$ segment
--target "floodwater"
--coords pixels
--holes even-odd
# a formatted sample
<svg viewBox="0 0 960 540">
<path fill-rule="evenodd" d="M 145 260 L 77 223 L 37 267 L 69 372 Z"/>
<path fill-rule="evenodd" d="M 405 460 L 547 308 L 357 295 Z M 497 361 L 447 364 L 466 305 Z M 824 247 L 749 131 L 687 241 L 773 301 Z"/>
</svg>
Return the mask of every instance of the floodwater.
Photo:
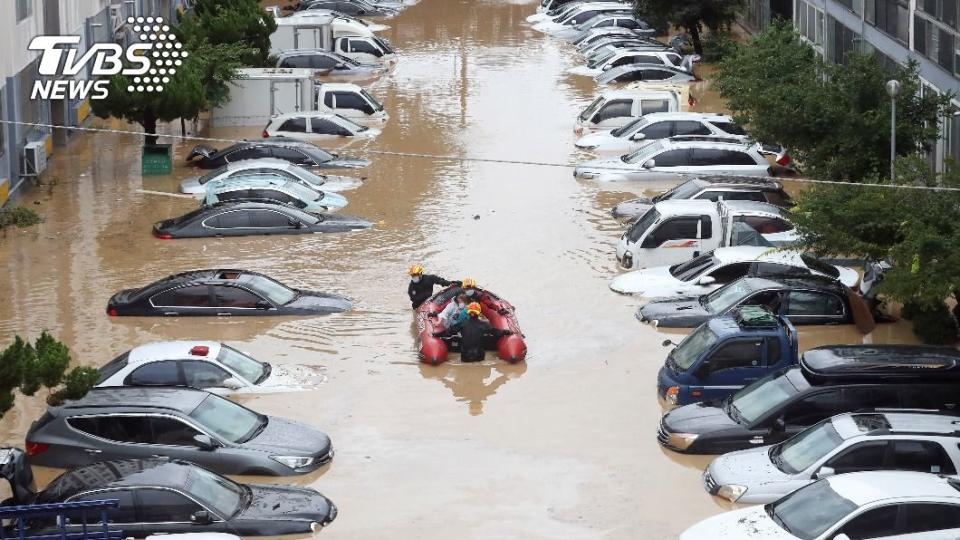
<svg viewBox="0 0 960 540">
<path fill-rule="evenodd" d="M 592 80 L 563 73 L 578 60 L 571 48 L 532 31 L 523 21 L 534 9 L 533 3 L 486 0 L 424 0 L 392 20 L 384 33 L 402 57 L 394 72 L 369 87 L 392 115 L 378 141 L 344 151 L 374 159 L 361 188 L 345 193 L 351 204 L 341 212 L 362 216 L 378 224 L 372 230 L 338 235 L 161 241 L 150 236 L 151 223 L 189 210 L 195 201 L 148 192 L 171 192 L 193 170 L 182 163 L 193 142 L 176 143 L 176 170 L 171 177 L 140 177 L 137 136 L 103 133 L 79 136 L 54 156 L 44 184 L 22 199 L 45 216 L 44 224 L 25 230 L 7 230 L 0 244 L 0 334 L 6 343 L 15 332 L 35 337 L 44 327 L 67 343 L 78 363 L 98 366 L 133 346 L 155 340 L 197 338 L 222 340 L 274 364 L 310 366 L 325 374 L 326 381 L 311 391 L 243 398 L 251 409 L 304 421 L 329 432 L 338 452 L 332 465 L 306 477 L 255 479 L 313 486 L 334 500 L 342 512 L 323 536 L 330 538 L 611 538 L 670 538 L 700 519 L 727 509 L 704 492 L 698 477 L 709 458 L 677 456 L 661 450 L 654 438 L 661 410 L 655 395 L 655 374 L 665 355 L 659 342 L 678 333 L 659 332 L 634 320 L 635 300 L 612 293 L 606 283 L 617 271 L 613 247 L 622 229 L 607 213 L 611 205 L 642 192 L 644 187 L 575 182 L 569 168 L 372 154 L 373 150 L 574 164 L 572 120 L 596 93 Z M 170 273 L 205 267 L 236 267 L 267 273 L 295 287 L 347 294 L 357 302 L 354 311 L 320 318 L 257 318 L 213 319 L 107 318 L 106 299 L 118 289 L 145 284 Z M 451 280 L 471 276 L 515 305 L 530 349 L 526 364 L 510 366 L 492 358 L 475 365 L 420 366 L 417 362 L 404 271 L 415 262 Z M 801 347 L 866 340 L 878 343 L 912 340 L 905 325 L 882 325 L 866 338 L 848 326 L 801 330 Z M 22 399 L 0 422 L 1 443 L 21 445 L 29 423 L 44 410 L 40 399 Z M 121 123 L 98 122 L 98 126 L 131 129 Z M 261 125 L 243 135 L 258 136 Z M 40 471 L 44 481 L 55 471 Z"/>
</svg>

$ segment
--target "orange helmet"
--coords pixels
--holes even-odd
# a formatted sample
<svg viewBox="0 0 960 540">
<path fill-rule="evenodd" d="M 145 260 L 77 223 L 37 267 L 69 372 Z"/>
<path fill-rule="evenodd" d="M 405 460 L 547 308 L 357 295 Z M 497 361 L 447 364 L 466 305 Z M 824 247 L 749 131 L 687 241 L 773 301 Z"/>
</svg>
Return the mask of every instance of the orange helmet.
<svg viewBox="0 0 960 540">
<path fill-rule="evenodd" d="M 474 317 L 478 317 L 481 313 L 482 309 L 480 304 L 476 302 L 471 302 L 467 307 L 467 315 Z"/>
<path fill-rule="evenodd" d="M 420 265 L 414 265 L 410 267 L 409 271 L 409 275 L 411 276 L 415 276 L 423 274 L 424 270 L 422 266 Z"/>
<path fill-rule="evenodd" d="M 475 288 L 477 287 L 477 283 L 475 279 L 471 278 L 466 278 L 462 280 L 462 287 L 465 288 Z"/>
</svg>

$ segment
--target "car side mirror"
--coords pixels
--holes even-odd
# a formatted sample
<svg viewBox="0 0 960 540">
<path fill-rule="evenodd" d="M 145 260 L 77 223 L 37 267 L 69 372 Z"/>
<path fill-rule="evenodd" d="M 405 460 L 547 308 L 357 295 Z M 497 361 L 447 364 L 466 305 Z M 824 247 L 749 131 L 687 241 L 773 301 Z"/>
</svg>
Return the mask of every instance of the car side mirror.
<svg viewBox="0 0 960 540">
<path fill-rule="evenodd" d="M 190 519 L 192 524 L 199 525 L 206 525 L 212 523 L 212 519 L 208 511 L 204 510 L 199 510 L 191 515 Z"/>
<path fill-rule="evenodd" d="M 642 140 L 646 138 L 646 134 L 639 132 L 637 133 L 636 133 L 632 136 L 632 140 Z"/>
<path fill-rule="evenodd" d="M 666 347 L 669 346 L 675 346 L 675 344 L 669 339 L 667 339 L 662 342 L 662 346 Z"/>
<path fill-rule="evenodd" d="M 256 309 L 264 310 L 271 309 L 272 305 L 268 302 L 264 300 L 260 300 L 255 305 Z"/>
<path fill-rule="evenodd" d="M 714 277 L 707 275 L 700 277 L 697 282 L 700 285 L 708 285 L 712 284 L 716 282 L 716 280 Z"/>
<path fill-rule="evenodd" d="M 643 164 L 643 168 L 646 169 L 652 169 L 656 167 L 656 163 L 654 159 L 649 159 Z"/>
<path fill-rule="evenodd" d="M 771 426 L 771 431 L 774 432 L 780 433 L 784 432 L 786 427 L 784 417 L 779 415 L 773 422 Z"/>
<path fill-rule="evenodd" d="M 243 383 L 238 379 L 233 377 L 229 377 L 222 382 L 223 386 L 229 389 L 233 390 L 237 390 L 243 388 Z"/>
<path fill-rule="evenodd" d="M 346 64 L 342 63 L 337 63 L 335 66 L 336 69 L 342 69 L 346 67 Z"/>
<path fill-rule="evenodd" d="M 205 434 L 198 434 L 193 437 L 193 439 L 201 450 L 210 451 L 214 450 L 218 447 L 217 443 L 209 436 Z"/>
<path fill-rule="evenodd" d="M 835 475 L 835 469 L 827 466 L 822 466 L 814 475 L 814 479 L 821 479 L 829 477 Z"/>
</svg>

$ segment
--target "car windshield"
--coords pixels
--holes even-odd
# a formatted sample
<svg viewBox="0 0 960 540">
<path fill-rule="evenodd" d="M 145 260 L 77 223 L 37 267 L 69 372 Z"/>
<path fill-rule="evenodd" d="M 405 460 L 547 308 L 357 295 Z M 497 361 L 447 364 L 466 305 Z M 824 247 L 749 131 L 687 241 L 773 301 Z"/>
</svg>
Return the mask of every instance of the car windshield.
<svg viewBox="0 0 960 540">
<path fill-rule="evenodd" d="M 839 277 L 840 271 L 834 266 L 824 262 L 817 258 L 807 254 L 801 254 L 800 257 L 806 266 L 810 269 L 825 275 L 835 278 Z"/>
<path fill-rule="evenodd" d="M 633 153 L 626 155 L 620 158 L 624 163 L 633 164 L 645 162 L 648 159 L 653 157 L 663 149 L 663 143 L 659 141 L 652 141 Z"/>
<path fill-rule="evenodd" d="M 250 383 L 258 383 L 268 369 L 267 364 L 262 363 L 230 347 L 223 345 L 217 359 L 220 362 L 234 371 Z"/>
<path fill-rule="evenodd" d="M 226 478 L 199 467 L 192 467 L 184 483 L 184 490 L 207 507 L 212 509 L 222 517 L 228 518 L 237 514 L 243 509 L 244 488 L 236 483 Z"/>
<path fill-rule="evenodd" d="M 803 540 L 813 540 L 858 508 L 856 504 L 840 495 L 832 489 L 828 479 L 819 481 L 799 489 L 775 502 L 764 506 L 767 514 L 775 523 L 792 535 Z"/>
<path fill-rule="evenodd" d="M 364 89 L 360 89 L 360 93 L 372 104 L 376 111 L 380 111 L 384 110 L 384 106 Z"/>
<path fill-rule="evenodd" d="M 302 149 L 305 153 L 309 155 L 318 163 L 325 163 L 334 159 L 334 156 L 328 152 L 320 148 L 316 147 L 307 147 Z"/>
<path fill-rule="evenodd" d="M 695 330 L 677 345 L 669 355 L 668 359 L 679 373 L 690 368 L 699 357 L 716 343 L 718 338 L 715 333 L 711 330 L 707 324 L 703 324 Z"/>
<path fill-rule="evenodd" d="M 605 97 L 601 96 L 595 99 L 581 114 L 578 118 L 582 121 L 586 121 L 592 117 L 593 115 L 605 101 Z"/>
<path fill-rule="evenodd" d="M 214 432 L 221 437 L 233 443 L 242 443 L 253 438 L 265 428 L 267 423 L 267 418 L 226 399 L 211 393 L 190 413 L 190 417 L 194 419 L 201 425 Z"/>
<path fill-rule="evenodd" d="M 317 201 L 323 198 L 322 192 L 297 182 L 291 182 L 284 184 L 284 189 L 288 190 L 291 194 L 303 201 Z"/>
<path fill-rule="evenodd" d="M 797 393 L 796 387 L 789 381 L 784 372 L 777 372 L 743 388 L 730 398 L 728 414 L 734 419 L 744 424 L 751 424 L 766 414 L 784 403 Z"/>
<path fill-rule="evenodd" d="M 622 127 L 611 130 L 610 134 L 616 137 L 620 137 L 628 133 L 641 129 L 649 124 L 649 120 L 643 117 L 641 117 L 627 123 Z"/>
<path fill-rule="evenodd" d="M 626 234 L 628 241 L 636 243 L 650 227 L 659 220 L 660 215 L 655 208 L 651 208 L 646 212 L 627 230 Z"/>
<path fill-rule="evenodd" d="M 772 446 L 769 453 L 772 463 L 782 471 L 791 474 L 796 474 L 806 470 L 841 444 L 844 440 L 838 433 L 834 427 L 831 419 L 827 419 L 803 431 L 785 442 Z"/>
<path fill-rule="evenodd" d="M 750 282 L 744 278 L 730 283 L 702 297 L 702 304 L 710 311 L 716 313 L 722 313 L 755 291 Z"/>
<path fill-rule="evenodd" d="M 597 57 L 592 58 L 587 64 L 587 68 L 595 68 L 601 64 L 605 62 L 611 58 L 616 54 L 616 49 L 612 49 Z"/>
<path fill-rule="evenodd" d="M 719 265 L 719 260 L 713 257 L 713 250 L 704 254 L 689 260 L 683 263 L 671 266 L 669 269 L 671 275 L 681 281 L 689 282 L 697 278 L 706 271 L 714 267 Z"/>
<path fill-rule="evenodd" d="M 339 123 L 354 132 L 363 132 L 368 130 L 369 128 L 365 126 L 360 125 L 345 117 L 341 116 L 338 119 Z"/>
<path fill-rule="evenodd" d="M 377 36 L 372 36 L 373 41 L 378 44 L 385 53 L 389 54 L 394 52 L 390 44 L 385 40 Z"/>
<path fill-rule="evenodd" d="M 274 303 L 278 305 L 285 305 L 294 299 L 298 295 L 295 291 L 277 282 L 262 276 L 254 275 L 246 275 L 246 281 L 248 285 L 264 295 Z"/>
<path fill-rule="evenodd" d="M 700 192 L 701 188 L 698 182 L 694 180 L 690 180 L 679 185 L 672 189 L 653 198 L 653 202 L 658 202 L 661 200 L 682 200 L 691 199 Z"/>
<path fill-rule="evenodd" d="M 226 165 L 209 172 L 201 176 L 198 181 L 200 185 L 204 185 L 210 181 L 224 174 L 228 170 Z"/>
</svg>

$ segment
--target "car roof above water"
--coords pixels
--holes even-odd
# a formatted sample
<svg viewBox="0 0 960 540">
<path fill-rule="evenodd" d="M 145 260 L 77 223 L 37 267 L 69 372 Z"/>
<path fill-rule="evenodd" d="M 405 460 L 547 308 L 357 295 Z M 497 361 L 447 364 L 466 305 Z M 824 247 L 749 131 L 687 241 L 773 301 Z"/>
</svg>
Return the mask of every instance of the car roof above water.
<svg viewBox="0 0 960 540">
<path fill-rule="evenodd" d="M 184 486 L 193 466 L 185 462 L 175 460 L 153 459 L 130 459 L 102 462 L 75 468 L 66 472 L 51 482 L 41 493 L 38 503 L 62 502 L 78 494 L 91 490 L 118 487 L 151 486 L 180 488 Z"/>
<path fill-rule="evenodd" d="M 887 499 L 912 499 L 941 498 L 956 499 L 955 503 L 960 504 L 960 493 L 956 479 L 951 479 L 928 473 L 901 471 L 871 471 L 869 472 L 857 472 L 833 476 L 823 481 L 828 482 L 829 486 L 841 496 L 860 506 Z"/>
<path fill-rule="evenodd" d="M 820 347 L 806 351 L 800 359 L 800 366 L 806 376 L 825 383 L 851 381 L 871 382 L 881 380 L 885 381 L 893 379 L 920 382 L 942 382 L 946 379 L 952 381 L 960 380 L 960 351 L 949 347 L 922 346 L 916 345 L 841 345 Z"/>
<path fill-rule="evenodd" d="M 120 408 L 149 409 L 161 409 L 180 412 L 186 414 L 190 413 L 205 399 L 211 395 L 207 392 L 184 387 L 124 387 L 112 387 L 92 388 L 82 399 L 68 401 L 54 409 L 59 412 L 78 410 Z"/>
<path fill-rule="evenodd" d="M 157 360 L 175 359 L 215 359 L 219 354 L 222 344 L 215 341 L 163 341 L 141 345 L 130 350 L 127 360 L 127 365 L 136 365 Z M 201 355 L 193 353 L 196 347 L 206 347 L 207 354 Z"/>
<path fill-rule="evenodd" d="M 845 439 L 863 436 L 900 435 L 917 435 L 942 436 L 956 438 L 960 441 L 960 412 L 918 411 L 914 412 L 904 409 L 879 409 L 869 412 L 844 413 L 833 417 L 831 421 L 838 433 Z"/>
</svg>

